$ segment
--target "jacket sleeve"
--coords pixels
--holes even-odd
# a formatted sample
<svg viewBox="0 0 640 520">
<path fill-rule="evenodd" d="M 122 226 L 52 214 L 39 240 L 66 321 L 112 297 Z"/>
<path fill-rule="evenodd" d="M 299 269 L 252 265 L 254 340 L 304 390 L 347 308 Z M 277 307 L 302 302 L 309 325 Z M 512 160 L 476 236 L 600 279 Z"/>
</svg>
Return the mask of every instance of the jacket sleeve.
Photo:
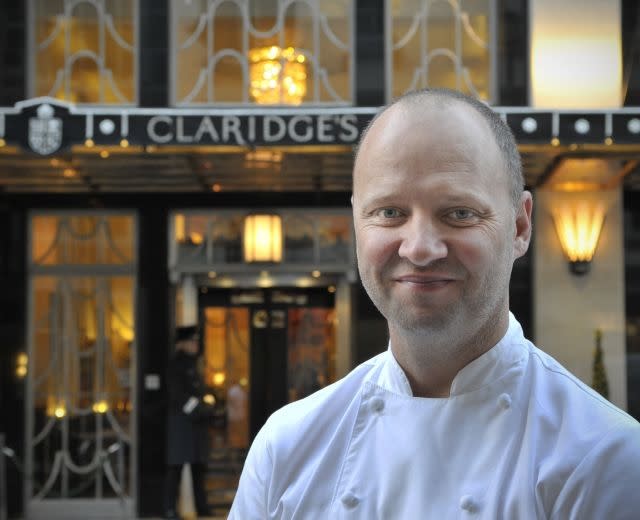
<svg viewBox="0 0 640 520">
<path fill-rule="evenodd" d="M 268 422 L 257 435 L 252 444 L 246 459 L 240 479 L 238 488 L 227 520 L 246 520 L 271 518 L 268 511 L 268 492 L 270 485 L 273 464 L 271 451 L 267 439 Z"/>
<path fill-rule="evenodd" d="M 585 457 L 565 482 L 550 516 L 551 520 L 568 520 L 631 519 L 640 518 L 640 493 L 637 486 L 640 481 L 640 425 L 636 424 L 631 426 L 609 432 Z"/>
</svg>

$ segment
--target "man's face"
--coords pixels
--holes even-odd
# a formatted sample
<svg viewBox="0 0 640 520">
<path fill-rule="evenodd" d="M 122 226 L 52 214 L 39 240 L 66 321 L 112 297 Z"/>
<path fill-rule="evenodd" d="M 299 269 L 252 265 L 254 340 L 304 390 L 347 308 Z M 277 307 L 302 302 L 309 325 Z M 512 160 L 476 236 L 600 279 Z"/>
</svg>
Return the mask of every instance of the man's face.
<svg viewBox="0 0 640 520">
<path fill-rule="evenodd" d="M 508 286 L 513 260 L 526 252 L 529 238 L 531 202 L 529 195 L 524 196 L 519 211 L 515 210 L 509 194 L 510 181 L 492 134 L 484 120 L 470 108 L 455 101 L 448 106 L 420 108 L 396 105 L 381 116 L 370 130 L 360 150 L 354 169 L 353 209 L 359 271 L 365 288 L 375 304 L 388 321 L 391 334 L 405 332 L 414 333 L 443 334 L 452 341 L 473 338 L 475 334 L 486 333 L 493 320 L 498 328 L 506 319 L 508 308 Z"/>
</svg>

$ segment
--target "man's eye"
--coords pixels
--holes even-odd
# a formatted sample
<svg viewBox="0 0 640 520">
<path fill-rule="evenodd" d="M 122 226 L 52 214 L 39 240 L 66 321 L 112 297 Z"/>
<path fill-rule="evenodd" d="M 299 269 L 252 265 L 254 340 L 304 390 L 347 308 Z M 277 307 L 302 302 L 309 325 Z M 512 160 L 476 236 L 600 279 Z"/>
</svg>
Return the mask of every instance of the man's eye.
<svg viewBox="0 0 640 520">
<path fill-rule="evenodd" d="M 454 210 L 450 213 L 453 218 L 457 220 L 466 220 L 471 218 L 474 216 L 474 212 L 468 209 L 464 208 L 459 208 Z"/>
<path fill-rule="evenodd" d="M 400 216 L 400 212 L 396 209 L 392 208 L 385 208 L 381 210 L 380 209 L 379 215 L 385 218 L 396 218 Z"/>
</svg>

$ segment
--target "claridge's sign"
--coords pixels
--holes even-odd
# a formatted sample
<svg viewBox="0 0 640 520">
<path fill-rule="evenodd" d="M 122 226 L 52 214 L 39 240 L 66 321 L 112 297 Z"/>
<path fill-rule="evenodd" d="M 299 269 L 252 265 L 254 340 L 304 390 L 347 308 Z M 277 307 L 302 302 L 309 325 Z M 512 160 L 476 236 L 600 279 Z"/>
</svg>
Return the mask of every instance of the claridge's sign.
<svg viewBox="0 0 640 520">
<path fill-rule="evenodd" d="M 49 155 L 74 145 L 81 145 L 89 140 L 96 146 L 118 145 L 125 139 L 130 145 L 196 145 L 249 147 L 287 145 L 355 145 L 363 129 L 376 112 L 376 108 L 330 108 L 302 109 L 298 108 L 202 109 L 156 109 L 129 107 L 91 107 L 77 106 L 49 98 L 37 98 L 18 103 L 12 108 L 0 108 L 0 136 L 8 145 L 16 145 L 42 155 Z"/>
</svg>

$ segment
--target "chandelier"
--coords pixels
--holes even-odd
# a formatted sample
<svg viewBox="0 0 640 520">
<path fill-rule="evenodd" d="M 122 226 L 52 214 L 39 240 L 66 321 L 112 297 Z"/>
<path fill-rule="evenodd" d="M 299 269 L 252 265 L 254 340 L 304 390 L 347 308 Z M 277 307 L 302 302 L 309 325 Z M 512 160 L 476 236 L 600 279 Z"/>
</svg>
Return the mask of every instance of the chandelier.
<svg viewBox="0 0 640 520">
<path fill-rule="evenodd" d="M 292 47 L 282 48 L 275 46 L 254 48 L 249 51 L 250 73 L 250 93 L 253 99 L 259 104 L 290 104 L 297 105 L 301 103 L 307 91 L 306 82 L 307 77 L 306 70 L 306 57 Z"/>
</svg>

